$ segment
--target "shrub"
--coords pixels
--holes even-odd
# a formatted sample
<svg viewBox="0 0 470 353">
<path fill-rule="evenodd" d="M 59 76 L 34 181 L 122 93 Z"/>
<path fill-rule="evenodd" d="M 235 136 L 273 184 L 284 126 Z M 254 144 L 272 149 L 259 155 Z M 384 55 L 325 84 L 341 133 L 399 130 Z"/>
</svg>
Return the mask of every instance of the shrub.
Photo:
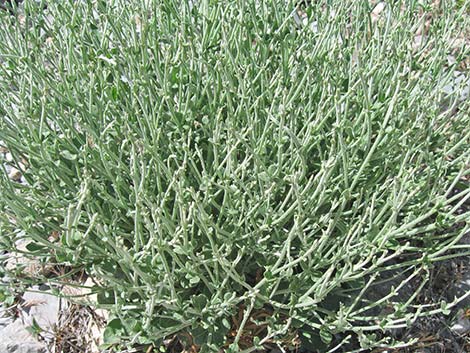
<svg viewBox="0 0 470 353">
<path fill-rule="evenodd" d="M 462 101 L 459 87 L 444 92 L 469 48 L 453 48 L 451 42 L 468 23 L 463 8 L 453 9 L 444 1 L 439 9 L 431 9 L 422 0 L 390 5 L 374 20 L 367 1 L 316 1 L 307 8 L 307 25 L 297 25 L 292 16 L 293 5 L 284 2 L 202 1 L 196 6 L 182 1 L 52 1 L 46 9 L 29 0 L 21 21 L 7 13 L 1 13 L 0 54 L 0 141 L 12 156 L 0 175 L 2 191 L 0 198 L 2 247 L 15 253 L 20 242 L 28 243 L 24 255 L 67 270 L 63 277 L 27 276 L 17 267 L 13 273 L 18 283 L 45 282 L 57 285 L 68 283 L 74 272 L 83 271 L 94 280 L 99 305 L 113 312 L 104 336 L 108 345 L 162 344 L 163 340 L 177 336 L 182 345 L 203 351 L 251 351 L 274 344 L 287 348 L 300 344 L 322 351 L 358 337 L 362 348 L 393 345 L 389 330 L 408 325 L 419 317 L 445 311 L 457 302 L 422 306 L 416 301 L 434 263 L 469 252 L 457 242 L 468 230 L 469 213 L 458 210 L 469 197 L 469 101 Z M 391 275 L 398 279 L 378 301 L 369 297 Z M 8 177 L 7 164 L 21 170 L 23 184 Z M 407 286 L 413 289 L 408 296 L 396 297 Z M 447 56 L 452 52 L 457 62 L 448 65 Z M 428 11 L 440 12 L 429 21 Z"/>
</svg>

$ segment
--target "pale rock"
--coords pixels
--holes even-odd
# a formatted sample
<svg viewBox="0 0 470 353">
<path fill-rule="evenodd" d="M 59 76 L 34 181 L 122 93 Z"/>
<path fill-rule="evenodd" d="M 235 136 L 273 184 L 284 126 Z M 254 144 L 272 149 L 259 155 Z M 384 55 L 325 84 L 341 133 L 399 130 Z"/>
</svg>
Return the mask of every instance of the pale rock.
<svg viewBox="0 0 470 353">
<path fill-rule="evenodd" d="M 426 39 L 423 35 L 417 35 L 413 37 L 415 38 L 414 39 L 412 45 L 412 50 L 415 51 L 419 49 L 422 45 L 423 44 L 423 40 Z"/>
<path fill-rule="evenodd" d="M 380 2 L 376 5 L 371 13 L 371 18 L 373 23 L 377 22 L 379 20 L 380 16 L 380 15 L 384 10 L 386 6 L 386 3 L 382 1 L 383 2 Z"/>
<path fill-rule="evenodd" d="M 20 181 L 22 177 L 22 173 L 17 169 L 13 167 L 12 167 L 9 173 L 9 178 L 14 181 L 17 182 L 19 182 Z"/>
<path fill-rule="evenodd" d="M 44 290 L 44 288 L 35 286 L 24 293 L 22 304 L 18 306 L 19 312 L 19 317 L 15 320 L 10 322 L 5 326 L 0 328 L 0 353 L 47 353 L 46 344 L 37 340 L 37 339 L 30 331 L 29 329 L 35 321 L 43 331 L 40 336 L 51 339 L 53 335 L 52 331 L 58 319 L 59 305 L 59 298 L 51 294 L 49 289 Z"/>
<path fill-rule="evenodd" d="M 13 252 L 9 253 L 7 258 L 5 261 L 5 268 L 10 271 L 14 271 L 20 268 L 23 273 L 34 277 L 44 270 L 39 261 L 27 257 L 23 252 L 27 253 L 28 251 L 27 246 L 30 242 L 23 239 L 15 241 L 16 248 L 19 252 Z"/>
<path fill-rule="evenodd" d="M 470 321 L 468 318 L 464 317 L 462 317 L 455 323 L 451 326 L 451 331 L 459 335 L 467 335 L 469 332 L 470 334 Z"/>
<path fill-rule="evenodd" d="M 460 100 L 464 100 L 469 97 L 470 89 L 470 78 L 463 73 L 459 71 L 454 71 L 452 77 L 450 78 L 450 82 L 448 82 L 443 86 L 442 91 L 447 94 L 459 93 Z"/>
<path fill-rule="evenodd" d="M 447 57 L 447 61 L 449 65 L 453 65 L 456 63 L 456 59 L 455 56 L 452 55 L 448 55 Z"/>
<path fill-rule="evenodd" d="M 30 290 L 26 291 L 23 296 L 24 303 L 21 306 L 22 310 L 27 313 L 26 322 L 32 323 L 33 318 L 41 328 L 47 331 L 51 331 L 58 320 L 58 316 L 60 305 L 60 299 L 51 293 L 49 289 L 44 291 L 39 287 L 35 286 Z"/>
</svg>

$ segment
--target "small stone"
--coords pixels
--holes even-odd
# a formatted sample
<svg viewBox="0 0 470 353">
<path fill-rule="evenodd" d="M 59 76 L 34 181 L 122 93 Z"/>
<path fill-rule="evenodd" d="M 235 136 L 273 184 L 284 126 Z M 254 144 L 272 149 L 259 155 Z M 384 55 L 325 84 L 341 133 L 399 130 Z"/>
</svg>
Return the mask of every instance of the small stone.
<svg viewBox="0 0 470 353">
<path fill-rule="evenodd" d="M 7 152 L 9 153 L 6 153 L 5 158 L 8 162 L 12 162 L 13 161 L 13 157 L 11 153 Z"/>
<path fill-rule="evenodd" d="M 455 56 L 452 55 L 448 55 L 447 57 L 447 61 L 449 65 L 453 65 L 456 63 L 456 59 Z"/>
<path fill-rule="evenodd" d="M 294 20 L 296 23 L 296 24 L 300 26 L 305 25 L 308 23 L 308 18 L 306 13 L 300 9 L 297 9 L 297 11 L 294 11 L 293 14 Z"/>
<path fill-rule="evenodd" d="M 43 291 L 38 287 L 33 287 L 31 291 L 26 291 L 23 296 L 24 303 L 21 306 L 27 313 L 28 318 L 33 318 L 42 329 L 51 330 L 58 320 L 59 304 L 60 299 L 56 296 L 51 294 L 49 290 Z M 29 319 L 24 319 L 27 323 Z M 32 322 L 32 320 L 28 322 Z"/>
<path fill-rule="evenodd" d="M 41 274 L 42 269 L 41 265 L 37 259 L 30 259 L 24 254 L 28 253 L 27 246 L 29 242 L 22 239 L 15 243 L 17 252 L 10 252 L 5 262 L 5 268 L 10 271 L 15 271 L 20 270 L 24 274 L 34 277 Z"/>
<path fill-rule="evenodd" d="M 18 182 L 20 181 L 22 177 L 22 173 L 17 169 L 13 167 L 10 171 L 9 174 L 9 178 L 14 181 Z"/>
<path fill-rule="evenodd" d="M 447 81 L 443 87 L 442 90 L 444 93 L 450 95 L 454 93 L 459 93 L 459 100 L 463 101 L 469 97 L 470 91 L 470 78 L 463 73 L 459 71 L 454 71 L 453 78 L 450 79 L 450 82 Z"/>
<path fill-rule="evenodd" d="M 419 34 L 414 37 L 412 45 L 412 50 L 415 51 L 422 47 L 421 46 L 426 38 Z"/>
<path fill-rule="evenodd" d="M 22 14 L 21 13 L 18 17 L 18 21 L 21 26 L 24 27 L 26 23 L 26 16 Z"/>
<path fill-rule="evenodd" d="M 135 15 L 134 19 L 135 21 L 136 28 L 136 32 L 140 34 L 141 33 L 142 23 L 141 19 L 139 15 Z"/>
<path fill-rule="evenodd" d="M 470 333 L 470 321 L 468 318 L 464 317 L 461 317 L 457 322 L 452 325 L 451 330 L 453 332 L 460 335 L 465 335 L 469 333 Z"/>
<path fill-rule="evenodd" d="M 371 14 L 372 22 L 374 23 L 378 21 L 381 13 L 384 11 L 386 5 L 385 2 L 379 2 L 375 7 L 372 12 Z"/>
</svg>

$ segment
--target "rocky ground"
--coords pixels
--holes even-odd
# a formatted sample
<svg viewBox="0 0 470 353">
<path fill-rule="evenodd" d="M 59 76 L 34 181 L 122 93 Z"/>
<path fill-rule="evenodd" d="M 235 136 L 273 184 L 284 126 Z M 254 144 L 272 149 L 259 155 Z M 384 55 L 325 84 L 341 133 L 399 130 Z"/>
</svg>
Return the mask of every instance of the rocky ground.
<svg viewBox="0 0 470 353">
<path fill-rule="evenodd" d="M 61 300 L 56 296 L 50 293 L 50 289 L 46 286 L 35 286 L 23 293 L 19 302 L 9 308 L 4 306 L 2 308 L 2 318 L 0 318 L 0 336 L 2 339 L 0 342 L 0 352 L 9 353 L 38 353 L 47 352 L 47 342 L 54 340 L 53 330 L 58 321 L 61 304 Z"/>
</svg>

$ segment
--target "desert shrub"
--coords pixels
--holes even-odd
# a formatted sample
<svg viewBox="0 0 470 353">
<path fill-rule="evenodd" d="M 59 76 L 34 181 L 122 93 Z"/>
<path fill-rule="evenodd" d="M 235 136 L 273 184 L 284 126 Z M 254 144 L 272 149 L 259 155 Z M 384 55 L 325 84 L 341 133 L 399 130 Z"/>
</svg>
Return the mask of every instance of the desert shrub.
<svg viewBox="0 0 470 353">
<path fill-rule="evenodd" d="M 325 350 L 357 338 L 363 348 L 394 345 L 389 330 L 408 325 L 419 317 L 448 310 L 456 302 L 422 306 L 415 301 L 434 263 L 468 252 L 458 241 L 467 232 L 469 215 L 458 208 L 469 198 L 469 105 L 458 86 L 447 89 L 460 62 L 470 51 L 452 41 L 468 23 L 463 7 L 457 10 L 444 0 L 438 10 L 423 1 L 394 2 L 373 19 L 368 1 L 317 1 L 307 6 L 305 26 L 293 21 L 294 5 L 279 1 L 201 1 L 196 5 L 182 1 L 94 1 L 50 2 L 46 8 L 32 1 L 25 3 L 24 16 L 1 12 L 0 53 L 0 141 L 12 158 L 4 160 L 0 195 L 2 247 L 8 252 L 18 251 L 18 244 L 27 244 L 22 255 L 68 270 L 62 276 L 24 275 L 21 268 L 13 269 L 15 284 L 46 281 L 59 287 L 81 270 L 94 280 L 99 305 L 113 313 L 104 336 L 108 345 L 162 344 L 163 340 L 177 337 L 183 347 L 204 351 L 251 351 L 276 344 L 288 349 L 300 344 L 311 350 Z M 369 299 L 391 276 L 397 279 L 378 300 Z M 6 165 L 21 170 L 22 182 L 12 180 Z M 452 53 L 457 60 L 449 64 L 447 56 Z M 406 287 L 407 296 L 397 296 Z"/>
</svg>

